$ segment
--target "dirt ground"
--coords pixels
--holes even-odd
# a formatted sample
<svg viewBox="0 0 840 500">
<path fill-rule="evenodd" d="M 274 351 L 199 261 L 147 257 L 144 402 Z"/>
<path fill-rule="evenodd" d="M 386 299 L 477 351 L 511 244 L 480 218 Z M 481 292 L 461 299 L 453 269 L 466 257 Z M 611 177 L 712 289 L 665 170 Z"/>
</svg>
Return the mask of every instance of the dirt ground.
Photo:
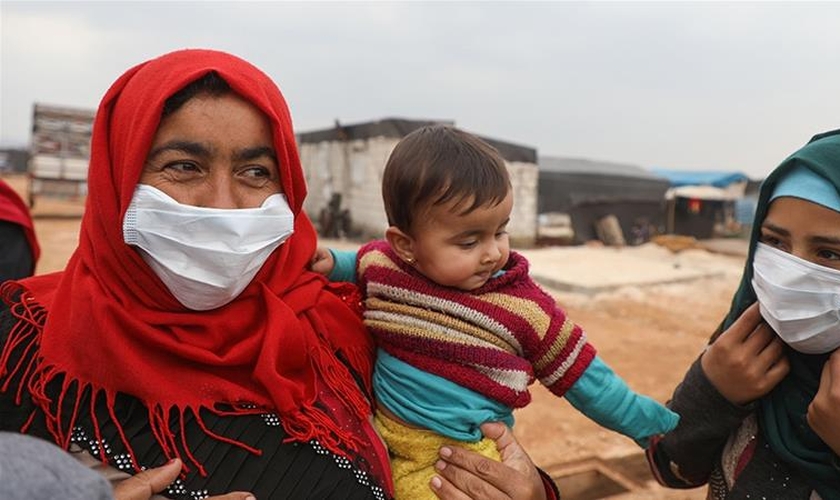
<svg viewBox="0 0 840 500">
<path fill-rule="evenodd" d="M 583 297 L 555 292 L 556 297 L 575 321 L 583 326 L 602 358 L 636 390 L 662 402 L 666 401 L 686 370 L 702 350 L 709 336 L 728 309 L 729 301 L 737 286 L 742 264 L 742 259 L 720 256 L 721 263 L 728 271 L 723 277 L 701 279 L 693 282 L 637 288 L 628 287 L 590 297 Z M 559 400 L 537 385 L 532 391 L 535 402 L 518 412 L 515 432 L 536 463 L 550 471 L 562 486 L 567 477 L 576 499 L 607 498 L 597 492 L 610 478 L 630 492 L 608 498 L 623 499 L 698 499 L 706 497 L 703 491 L 680 491 L 661 488 L 652 482 L 643 456 L 634 443 L 625 437 L 601 428 L 581 415 L 564 400 Z M 574 474 L 578 469 L 599 471 L 604 477 L 581 474 Z"/>
<path fill-rule="evenodd" d="M 640 287 L 622 287 L 593 295 L 552 290 L 558 301 L 578 324 L 582 325 L 603 359 L 636 390 L 662 402 L 666 401 L 688 367 L 701 351 L 710 334 L 726 312 L 743 266 L 743 257 L 710 253 L 704 250 L 685 250 L 679 257 L 684 264 L 696 260 L 720 270 L 720 276 L 681 283 Z M 565 500 L 587 500 L 601 498 L 616 500 L 661 499 L 700 499 L 705 497 L 704 489 L 684 491 L 664 489 L 653 483 L 640 449 L 629 439 L 601 428 L 581 415 L 564 400 L 555 397 L 538 385 L 533 385 L 533 404 L 516 412 L 515 434 L 536 463 L 556 477 Z M 77 243 L 82 202 L 70 200 L 61 201 L 38 199 L 33 209 L 36 231 L 43 252 L 37 268 L 39 274 L 62 269 Z M 26 178 L 22 176 L 7 176 L 3 178 L 23 194 L 26 189 Z M 621 252 L 642 252 L 644 247 L 623 248 Z M 592 249 L 591 258 L 598 259 L 598 249 Z M 575 258 L 587 258 L 588 252 L 578 253 Z M 557 248 L 558 258 L 563 258 L 563 248 Z"/>
</svg>

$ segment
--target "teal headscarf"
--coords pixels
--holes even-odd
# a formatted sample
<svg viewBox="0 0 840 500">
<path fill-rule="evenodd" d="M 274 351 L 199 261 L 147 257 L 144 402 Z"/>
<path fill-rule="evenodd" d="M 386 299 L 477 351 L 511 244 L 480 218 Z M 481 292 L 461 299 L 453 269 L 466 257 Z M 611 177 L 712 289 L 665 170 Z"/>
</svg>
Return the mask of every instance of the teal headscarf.
<svg viewBox="0 0 840 500">
<path fill-rule="evenodd" d="M 808 406 L 816 394 L 819 384 L 821 372 L 829 354 L 811 355 L 788 349 L 787 355 L 791 365 L 790 373 L 772 392 L 761 399 L 758 408 L 761 431 L 776 454 L 783 460 L 790 463 L 806 477 L 824 500 L 840 500 L 840 474 L 832 465 L 835 455 L 808 425 L 806 417 Z M 782 181 L 781 191 L 787 189 L 784 182 L 789 173 L 806 169 L 818 175 L 834 188 L 836 197 L 840 191 L 840 129 L 815 136 L 803 147 L 784 160 L 765 180 L 761 186 L 745 269 L 729 313 L 719 329 L 716 336 L 735 321 L 747 307 L 757 299 L 751 284 L 753 273 L 752 265 L 756 244 L 760 236 L 760 229 L 773 196 Z M 810 199 L 798 194 L 799 198 Z"/>
</svg>

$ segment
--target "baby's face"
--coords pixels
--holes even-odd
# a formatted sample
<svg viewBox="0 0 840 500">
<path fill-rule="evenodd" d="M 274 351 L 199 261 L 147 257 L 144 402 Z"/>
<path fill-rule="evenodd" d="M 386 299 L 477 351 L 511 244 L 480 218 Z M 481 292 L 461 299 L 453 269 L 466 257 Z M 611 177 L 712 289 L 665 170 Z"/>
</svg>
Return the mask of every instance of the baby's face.
<svg viewBox="0 0 840 500">
<path fill-rule="evenodd" d="M 485 205 L 463 215 L 456 201 L 432 207 L 423 213 L 412 229 L 414 264 L 416 269 L 425 276 L 440 285 L 466 290 L 473 290 L 480 287 L 508 262 L 510 249 L 507 229 L 513 202 L 510 191 L 503 201 L 493 206 Z"/>
</svg>

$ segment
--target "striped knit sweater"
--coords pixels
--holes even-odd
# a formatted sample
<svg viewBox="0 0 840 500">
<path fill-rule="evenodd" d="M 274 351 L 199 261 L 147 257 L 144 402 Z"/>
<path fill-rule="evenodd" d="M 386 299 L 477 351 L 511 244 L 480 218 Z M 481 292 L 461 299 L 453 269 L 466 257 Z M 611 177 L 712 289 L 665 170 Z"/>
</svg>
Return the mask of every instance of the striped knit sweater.
<svg viewBox="0 0 840 500">
<path fill-rule="evenodd" d="M 382 349 L 405 362 L 425 371 L 443 377 L 513 408 L 523 407 L 531 401 L 528 386 L 536 379 L 560 397 L 575 383 L 595 356 L 595 348 L 587 342 L 581 328 L 569 320 L 552 297 L 540 288 L 528 275 L 528 262 L 520 255 L 512 251 L 503 275 L 490 280 L 478 289 L 468 292 L 435 284 L 398 258 L 383 240 L 364 245 L 358 252 L 358 281 L 365 296 L 365 322 Z"/>
</svg>

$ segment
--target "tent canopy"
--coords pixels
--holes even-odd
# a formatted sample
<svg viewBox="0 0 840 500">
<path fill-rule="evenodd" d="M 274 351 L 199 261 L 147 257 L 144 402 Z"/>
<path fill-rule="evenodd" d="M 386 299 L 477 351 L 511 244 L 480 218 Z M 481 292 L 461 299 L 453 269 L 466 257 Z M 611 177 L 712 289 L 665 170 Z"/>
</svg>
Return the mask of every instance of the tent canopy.
<svg viewBox="0 0 840 500">
<path fill-rule="evenodd" d="M 737 171 L 703 171 L 675 170 L 659 168 L 654 168 L 650 171 L 659 176 L 668 179 L 672 187 L 691 186 L 705 185 L 720 188 L 725 188 L 731 184 L 749 181 L 749 177 L 744 173 Z"/>
<path fill-rule="evenodd" d="M 690 198 L 710 200 L 734 200 L 742 197 L 736 192 L 708 185 L 686 185 L 669 189 L 666 193 L 666 199 L 672 199 L 676 197 Z"/>
</svg>

